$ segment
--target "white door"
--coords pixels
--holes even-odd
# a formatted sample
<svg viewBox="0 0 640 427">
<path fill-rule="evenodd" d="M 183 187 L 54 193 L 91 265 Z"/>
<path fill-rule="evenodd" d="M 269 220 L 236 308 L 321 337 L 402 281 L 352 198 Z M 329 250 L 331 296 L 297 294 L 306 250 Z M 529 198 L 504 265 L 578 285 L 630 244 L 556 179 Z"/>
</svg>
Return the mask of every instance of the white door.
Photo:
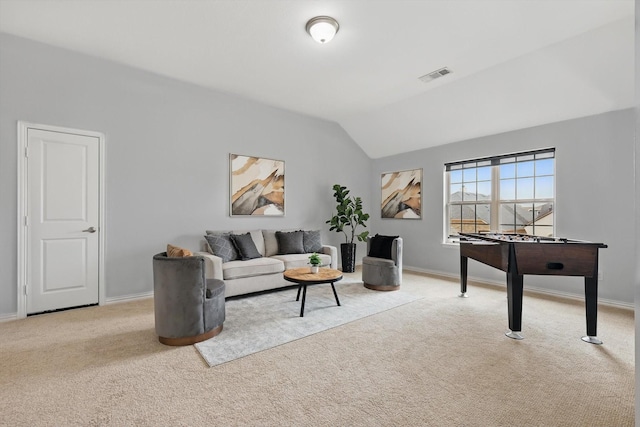
<svg viewBox="0 0 640 427">
<path fill-rule="evenodd" d="M 26 226 L 27 230 L 26 277 L 26 314 L 99 303 L 99 224 L 100 200 L 99 193 L 100 137 L 31 128 L 27 128 L 26 141 L 27 174 Z"/>
</svg>

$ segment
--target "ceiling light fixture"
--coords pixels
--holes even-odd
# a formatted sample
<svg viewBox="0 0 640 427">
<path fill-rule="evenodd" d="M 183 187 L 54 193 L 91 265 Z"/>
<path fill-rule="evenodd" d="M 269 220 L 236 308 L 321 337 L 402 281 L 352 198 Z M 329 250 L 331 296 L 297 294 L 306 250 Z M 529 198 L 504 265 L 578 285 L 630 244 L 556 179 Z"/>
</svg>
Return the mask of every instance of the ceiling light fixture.
<svg viewBox="0 0 640 427">
<path fill-rule="evenodd" d="M 306 25 L 306 30 L 313 39 L 319 43 L 323 44 L 331 41 L 339 29 L 339 24 L 334 18 L 327 16 L 318 16 L 309 20 Z"/>
</svg>

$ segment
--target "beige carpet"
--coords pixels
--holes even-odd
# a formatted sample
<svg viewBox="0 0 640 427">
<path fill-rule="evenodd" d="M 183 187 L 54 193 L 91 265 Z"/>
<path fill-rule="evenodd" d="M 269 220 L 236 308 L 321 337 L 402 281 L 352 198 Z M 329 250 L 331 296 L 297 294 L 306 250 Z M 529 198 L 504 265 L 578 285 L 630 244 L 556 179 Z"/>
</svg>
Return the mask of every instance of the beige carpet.
<svg viewBox="0 0 640 427">
<path fill-rule="evenodd" d="M 600 307 L 598 334 L 605 346 L 594 346 L 581 341 L 585 326 L 583 305 L 571 301 L 524 296 L 523 342 L 506 338 L 506 299 L 504 290 L 470 285 L 468 300 L 457 298 L 458 283 L 405 273 L 402 289 L 425 297 L 421 300 L 209 369 L 194 347 L 171 348 L 157 342 L 153 328 L 153 305 L 151 299 L 39 316 L 0 324 L 0 424 L 14 426 L 118 425 L 156 426 L 237 425 L 270 426 L 630 426 L 634 424 L 634 328 L 632 311 Z"/>
</svg>

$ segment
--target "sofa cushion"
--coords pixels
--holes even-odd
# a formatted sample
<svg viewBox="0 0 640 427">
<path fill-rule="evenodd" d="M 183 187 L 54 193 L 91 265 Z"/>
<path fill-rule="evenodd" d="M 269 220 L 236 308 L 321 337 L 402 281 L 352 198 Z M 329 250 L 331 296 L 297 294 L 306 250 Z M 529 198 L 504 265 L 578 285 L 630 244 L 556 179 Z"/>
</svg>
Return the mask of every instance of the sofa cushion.
<svg viewBox="0 0 640 427">
<path fill-rule="evenodd" d="M 265 257 L 265 244 L 262 230 L 251 230 L 249 231 L 232 231 L 232 234 L 245 234 L 248 232 L 253 240 L 256 248 L 261 255 Z"/>
<path fill-rule="evenodd" d="M 226 280 L 263 275 L 267 274 L 280 273 L 284 271 L 284 263 L 280 260 L 267 257 L 262 257 L 243 261 L 231 261 L 222 265 L 223 273 L 223 279 Z"/>
<path fill-rule="evenodd" d="M 192 252 L 190 250 L 169 244 L 167 246 L 167 256 L 170 257 L 188 257 L 193 256 Z"/>
<path fill-rule="evenodd" d="M 250 233 L 256 247 L 259 253 L 263 256 L 265 256 L 264 239 L 262 234 L 262 230 L 235 230 L 229 231 L 225 230 L 221 231 L 210 230 L 206 230 L 206 234 L 243 234 Z"/>
<path fill-rule="evenodd" d="M 250 233 L 244 234 L 231 234 L 230 237 L 233 242 L 241 260 L 248 260 L 263 257 L 258 251 Z"/>
<path fill-rule="evenodd" d="M 305 253 L 310 253 L 319 252 L 322 250 L 321 235 L 319 230 L 313 230 L 311 231 L 303 231 L 303 245 Z"/>
<path fill-rule="evenodd" d="M 369 251 L 368 256 L 373 257 L 379 258 L 392 259 L 392 242 L 399 236 L 386 236 L 377 234 L 371 238 L 369 246 Z"/>
<path fill-rule="evenodd" d="M 303 240 L 303 232 L 301 231 L 286 232 L 276 231 L 276 236 L 278 243 L 278 254 L 301 254 L 305 253 L 304 249 Z"/>
<path fill-rule="evenodd" d="M 229 234 L 225 233 L 221 233 L 217 234 L 207 234 L 204 236 L 208 246 L 208 252 L 221 258 L 223 263 L 226 262 L 237 259 L 238 255 L 236 248 L 231 239 Z"/>
<path fill-rule="evenodd" d="M 304 267 L 309 267 L 309 254 L 288 254 L 286 255 L 275 255 L 270 258 L 281 260 L 284 264 L 284 268 L 288 269 Z M 322 262 L 321 265 L 324 266 L 329 266 L 331 263 L 331 256 L 324 254 L 319 254 Z"/>
</svg>

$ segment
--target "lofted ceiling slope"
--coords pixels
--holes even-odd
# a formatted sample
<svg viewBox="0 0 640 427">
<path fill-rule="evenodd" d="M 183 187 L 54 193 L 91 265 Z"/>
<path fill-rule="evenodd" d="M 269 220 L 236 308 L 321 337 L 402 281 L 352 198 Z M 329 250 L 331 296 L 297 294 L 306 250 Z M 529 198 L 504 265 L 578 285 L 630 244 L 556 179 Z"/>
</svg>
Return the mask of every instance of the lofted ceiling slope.
<svg viewBox="0 0 640 427">
<path fill-rule="evenodd" d="M 232 93 L 270 105 L 339 123 L 372 159 L 526 127 L 631 107 L 634 103 L 634 0 L 441 0 L 127 0 L 0 0 L 0 31 L 103 58 L 223 92 Z M 318 15 L 329 15 L 340 21 L 340 31 L 330 44 L 316 44 L 304 31 L 307 20 Z M 417 78 L 446 65 L 453 73 L 426 84 Z"/>
</svg>

